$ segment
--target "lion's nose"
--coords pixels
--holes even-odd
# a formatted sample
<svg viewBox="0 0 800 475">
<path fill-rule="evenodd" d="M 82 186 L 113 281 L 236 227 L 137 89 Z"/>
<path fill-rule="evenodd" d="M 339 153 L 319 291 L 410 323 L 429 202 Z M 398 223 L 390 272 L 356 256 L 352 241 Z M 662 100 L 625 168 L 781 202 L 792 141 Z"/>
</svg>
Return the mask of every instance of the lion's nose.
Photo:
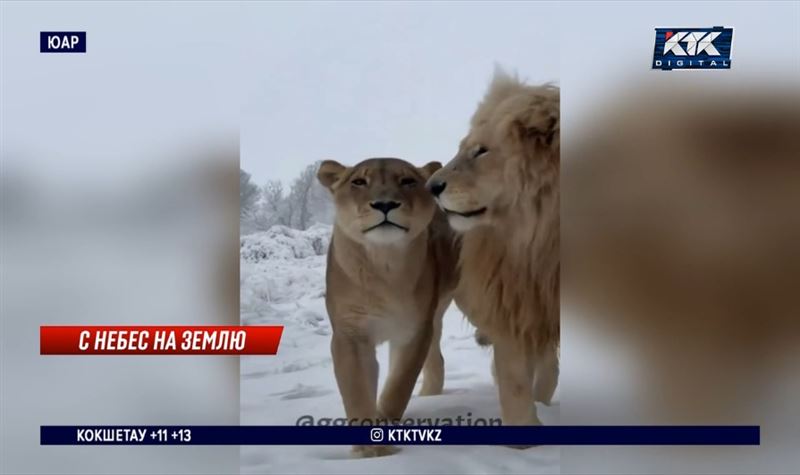
<svg viewBox="0 0 800 475">
<path fill-rule="evenodd" d="M 435 181 L 430 183 L 429 182 L 428 188 L 431 193 L 436 197 L 437 197 L 445 190 L 446 186 L 446 182 Z"/>
<path fill-rule="evenodd" d="M 378 210 L 384 213 L 384 214 L 388 214 L 391 210 L 401 207 L 401 204 L 395 201 L 377 201 L 373 202 L 370 202 L 370 206 L 374 209 Z"/>
</svg>

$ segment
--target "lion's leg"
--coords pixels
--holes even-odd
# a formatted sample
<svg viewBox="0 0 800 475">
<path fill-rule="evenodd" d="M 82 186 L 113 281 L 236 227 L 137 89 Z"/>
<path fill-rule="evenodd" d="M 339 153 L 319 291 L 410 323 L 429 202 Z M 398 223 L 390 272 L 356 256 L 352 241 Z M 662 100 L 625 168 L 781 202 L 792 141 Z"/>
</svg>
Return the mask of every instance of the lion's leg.
<svg viewBox="0 0 800 475">
<path fill-rule="evenodd" d="M 559 373 L 559 364 L 556 345 L 552 345 L 543 351 L 536 362 L 536 368 L 534 386 L 533 391 L 535 400 L 543 403 L 549 405 L 558 383 Z"/>
<path fill-rule="evenodd" d="M 446 310 L 450 303 L 450 299 L 446 299 L 441 302 L 437 308 L 433 323 L 433 332 L 430 345 L 423 368 L 423 383 L 420 392 L 420 396 L 437 395 L 442 394 L 444 383 L 444 359 L 441 352 L 440 343 L 442 332 L 443 317 Z"/>
<path fill-rule="evenodd" d="M 433 331 L 432 322 L 427 322 L 411 341 L 407 342 L 390 341 L 390 357 L 392 361 L 392 367 L 383 388 L 378 406 L 380 414 L 390 419 L 398 419 L 403 415 L 411 396 L 415 384 L 424 363 L 430 344 Z"/>
<path fill-rule="evenodd" d="M 378 416 L 376 401 L 378 373 L 379 369 L 374 346 L 365 339 L 358 339 L 348 335 L 344 335 L 334 332 L 331 345 L 334 367 L 334 371 L 348 420 L 359 422 L 369 418 L 374 425 Z M 399 450 L 395 447 L 387 446 L 364 445 L 352 447 L 352 452 L 355 457 L 373 457 L 393 454 Z"/>
<path fill-rule="evenodd" d="M 331 344 L 332 355 L 335 375 L 348 420 L 375 419 L 377 415 L 376 398 L 378 374 L 379 369 L 374 346 L 368 340 L 334 332 Z"/>
<path fill-rule="evenodd" d="M 502 339 L 493 342 L 494 352 L 494 363 L 499 393 L 503 425 L 541 425 L 536 415 L 533 393 L 533 383 L 535 371 L 535 362 L 532 354 L 521 345 L 510 339 Z"/>
</svg>

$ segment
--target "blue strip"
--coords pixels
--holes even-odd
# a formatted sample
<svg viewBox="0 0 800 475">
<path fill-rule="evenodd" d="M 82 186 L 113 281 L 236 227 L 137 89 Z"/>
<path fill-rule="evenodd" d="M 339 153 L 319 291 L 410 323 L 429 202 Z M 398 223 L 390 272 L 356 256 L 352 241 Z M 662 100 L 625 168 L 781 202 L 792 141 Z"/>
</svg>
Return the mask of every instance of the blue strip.
<svg viewBox="0 0 800 475">
<path fill-rule="evenodd" d="M 470 427 L 458 426 L 430 427 L 389 426 L 379 427 L 336 426 L 52 426 L 40 426 L 40 445 L 363 445 L 376 444 L 407 445 L 760 445 L 760 426 L 515 426 Z"/>
</svg>

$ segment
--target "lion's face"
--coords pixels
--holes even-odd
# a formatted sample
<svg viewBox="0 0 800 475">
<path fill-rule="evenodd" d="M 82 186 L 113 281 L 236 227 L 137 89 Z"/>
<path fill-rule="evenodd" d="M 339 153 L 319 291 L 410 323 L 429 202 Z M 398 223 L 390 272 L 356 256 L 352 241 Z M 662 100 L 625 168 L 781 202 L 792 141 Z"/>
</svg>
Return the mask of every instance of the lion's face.
<svg viewBox="0 0 800 475">
<path fill-rule="evenodd" d="M 519 156 L 501 142 L 496 142 L 486 127 L 479 127 L 462 140 L 458 153 L 445 168 L 434 174 L 429 184 L 430 190 L 436 197 L 441 207 L 446 213 L 451 226 L 457 231 L 465 231 L 479 225 L 491 223 L 492 217 L 498 210 L 498 206 L 507 184 L 504 180 L 506 167 L 514 167 L 513 163 Z"/>
<path fill-rule="evenodd" d="M 526 210 L 520 203 L 532 200 L 542 187 L 553 186 L 558 170 L 559 97 L 557 88 L 527 86 L 507 77 L 496 77 L 486 96 L 473 117 L 470 131 L 460 144 L 458 153 L 447 165 L 432 176 L 427 185 L 448 217 L 450 224 L 455 230 L 463 232 L 481 225 L 492 225 L 509 218 L 515 219 L 514 213 Z"/>
<path fill-rule="evenodd" d="M 318 172 L 318 178 L 321 184 L 329 189 L 333 195 L 336 212 L 336 223 L 350 238 L 362 243 L 383 244 L 401 244 L 409 242 L 429 225 L 436 210 L 434 199 L 425 188 L 425 181 L 442 165 L 433 161 L 420 169 L 398 158 L 376 158 L 366 160 L 352 167 L 347 167 L 337 162 L 328 160 L 322 163 Z"/>
</svg>

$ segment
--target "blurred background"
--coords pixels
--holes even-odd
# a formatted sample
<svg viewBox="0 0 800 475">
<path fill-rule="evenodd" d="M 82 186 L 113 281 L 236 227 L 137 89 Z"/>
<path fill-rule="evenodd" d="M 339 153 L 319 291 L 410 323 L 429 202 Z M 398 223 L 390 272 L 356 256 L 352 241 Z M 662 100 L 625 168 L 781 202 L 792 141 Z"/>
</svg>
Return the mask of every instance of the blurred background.
<svg viewBox="0 0 800 475">
<path fill-rule="evenodd" d="M 563 473 L 795 473 L 800 465 L 800 415 L 796 401 L 800 400 L 800 303 L 797 292 L 800 281 L 800 65 L 800 3 L 792 2 L 569 3 L 561 5 L 561 18 L 570 20 L 561 37 L 563 145 L 562 154 L 562 250 L 563 262 L 561 416 L 564 424 L 745 424 L 762 426 L 762 447 L 698 448 L 630 447 L 588 448 L 564 447 L 560 464 Z M 718 26 L 734 27 L 731 70 L 724 71 L 650 71 L 655 27 Z"/>
<path fill-rule="evenodd" d="M 236 10 L 209 3 L 1 3 L 1 93 L 2 262 L 0 266 L 1 438 L 0 467 L 6 473 L 239 473 L 239 447 L 81 447 L 39 446 L 39 424 L 239 424 L 239 358 L 135 356 L 103 357 L 39 356 L 38 327 L 44 324 L 238 324 L 238 123 L 240 104 L 236 89 L 238 39 L 235 34 Z M 87 30 L 87 54 L 39 54 L 39 30 Z M 231 25 L 229 35 L 210 34 L 221 23 Z"/>
</svg>

